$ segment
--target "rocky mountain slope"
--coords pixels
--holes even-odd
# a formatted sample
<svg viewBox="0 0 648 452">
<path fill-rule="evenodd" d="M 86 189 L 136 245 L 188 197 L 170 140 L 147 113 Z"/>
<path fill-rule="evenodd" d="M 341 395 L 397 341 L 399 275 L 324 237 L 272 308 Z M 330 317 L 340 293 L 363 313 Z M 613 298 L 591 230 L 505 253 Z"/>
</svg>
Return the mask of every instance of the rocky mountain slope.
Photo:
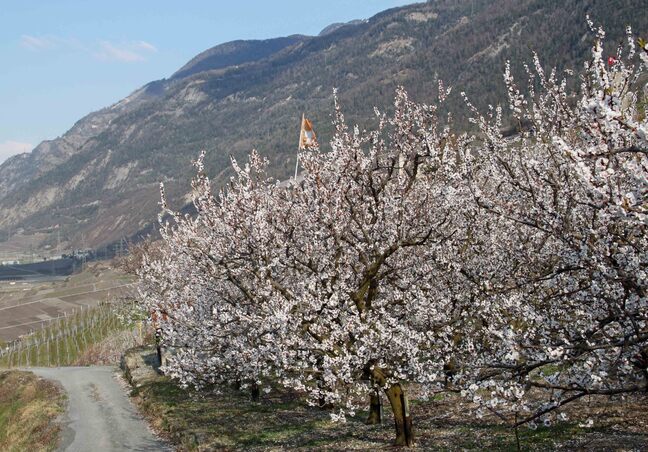
<svg viewBox="0 0 648 452">
<path fill-rule="evenodd" d="M 41 143 L 32 153 L 13 157 L 0 166 L 0 231 L 22 227 L 26 231 L 50 231 L 57 224 L 62 240 L 96 247 L 132 234 L 155 222 L 158 209 L 158 181 L 165 181 L 177 208 L 187 202 L 192 160 L 202 148 L 208 150 L 208 169 L 217 186 L 229 176 L 229 155 L 242 159 L 253 147 L 270 158 L 274 176 L 285 177 L 293 170 L 301 113 L 305 112 L 313 121 L 321 141 L 325 143 L 331 132 L 332 90 L 337 87 L 348 118 L 364 125 L 374 106 L 389 108 L 396 86 L 404 85 L 416 101 L 429 101 L 434 97 L 439 79 L 456 88 L 451 104 L 459 123 L 466 123 L 459 91 L 465 91 L 481 108 L 505 98 L 501 73 L 506 59 L 514 60 L 514 70 L 521 74 L 521 61 L 528 60 L 535 49 L 543 60 L 560 68 L 577 68 L 588 54 L 590 42 L 585 20 L 586 13 L 607 28 L 611 44 L 623 38 L 626 23 L 641 33 L 648 31 L 645 0 L 622 0 L 608 3 L 592 0 L 435 0 L 382 12 L 368 20 L 330 26 L 316 37 L 298 35 L 261 41 L 236 41 L 217 46 L 200 54 L 167 79 L 151 82 L 116 104 L 84 117 L 61 137 Z"/>
</svg>

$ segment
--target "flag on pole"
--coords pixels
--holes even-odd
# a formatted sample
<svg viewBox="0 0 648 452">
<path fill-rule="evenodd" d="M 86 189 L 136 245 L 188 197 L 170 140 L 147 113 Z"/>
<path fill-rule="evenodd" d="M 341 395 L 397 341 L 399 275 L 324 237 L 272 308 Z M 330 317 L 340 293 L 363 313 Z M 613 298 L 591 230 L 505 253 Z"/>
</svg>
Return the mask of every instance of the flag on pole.
<svg viewBox="0 0 648 452">
<path fill-rule="evenodd" d="M 319 146 L 316 137 L 311 121 L 305 118 L 304 114 L 302 114 L 302 117 L 300 134 L 298 150 L 300 151 Z M 297 156 L 295 170 L 295 180 L 297 180 L 299 164 L 299 153 Z"/>
<path fill-rule="evenodd" d="M 314 147 L 318 147 L 316 135 L 313 129 L 313 126 L 310 120 L 306 119 L 304 115 L 302 115 L 301 129 L 300 133 L 299 150 L 302 150 Z"/>
</svg>

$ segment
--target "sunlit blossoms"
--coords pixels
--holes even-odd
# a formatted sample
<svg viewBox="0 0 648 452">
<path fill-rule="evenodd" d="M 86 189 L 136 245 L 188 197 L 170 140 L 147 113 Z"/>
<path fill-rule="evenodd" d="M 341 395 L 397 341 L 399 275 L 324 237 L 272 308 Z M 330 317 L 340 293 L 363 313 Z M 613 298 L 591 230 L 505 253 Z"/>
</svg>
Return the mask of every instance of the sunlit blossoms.
<svg viewBox="0 0 648 452">
<path fill-rule="evenodd" d="M 644 108 L 646 96 L 646 67 L 636 59 L 634 40 L 629 29 L 627 55 L 620 47 L 609 66 L 603 61 L 603 30 L 593 29 L 596 36 L 591 61 L 586 64 L 579 92 L 568 92 L 567 83 L 553 70 L 547 75 L 536 57 L 533 68 L 527 68 L 529 88 L 521 95 L 507 68 L 505 76 L 512 113 L 525 129 L 513 139 L 504 139 L 499 132 L 500 111 L 488 117 L 474 116 L 485 142 L 471 161 L 470 182 L 483 224 L 500 228 L 500 233 L 488 234 L 483 240 L 490 241 L 490 255 L 484 268 L 475 270 L 474 276 L 485 288 L 480 295 L 491 320 L 481 343 L 469 393 L 484 406 L 513 412 L 520 423 L 539 418 L 563 404 L 588 394 L 622 394 L 646 390 L 648 372 L 648 234 L 648 128 Z M 546 397 L 526 397 L 540 389 L 549 390 Z"/>
<path fill-rule="evenodd" d="M 648 126 L 645 113 L 646 86 L 645 47 L 636 48 L 628 30 L 629 45 L 610 59 L 603 57 L 603 30 L 593 30 L 597 38 L 577 92 L 568 91 L 569 84 L 555 71 L 545 73 L 537 57 L 528 69 L 528 89 L 520 91 L 507 64 L 505 76 L 511 110 L 520 133 L 506 139 L 501 133 L 503 112 L 495 107 L 485 116 L 472 108 L 477 136 L 456 133 L 450 120 L 438 116 L 438 106 L 413 103 L 402 88 L 396 93 L 393 115 L 376 112 L 376 129 L 368 132 L 348 127 L 337 103 L 331 151 L 310 150 L 299 155 L 304 171 L 300 179 L 281 184 L 265 176 L 267 162 L 254 151 L 243 167 L 233 162 L 235 174 L 228 186 L 214 194 L 199 157 L 192 193 L 197 216 L 181 216 L 164 206 L 163 243 L 155 255 L 145 257 L 140 273 L 144 303 L 166 346 L 172 348 L 165 371 L 184 384 L 232 383 L 259 388 L 275 382 L 302 392 L 311 404 L 333 406 L 333 416 L 340 420 L 371 401 L 370 421 L 375 421 L 377 400 L 384 391 L 395 415 L 397 444 L 413 445 L 412 420 L 408 406 L 407 385 L 415 384 L 420 393 L 453 389 L 512 423 L 552 419 L 556 407 L 587 394 L 620 394 L 646 390 L 648 358 L 647 238 L 648 192 Z M 442 104 L 451 91 L 439 85 L 438 103 Z"/>
</svg>

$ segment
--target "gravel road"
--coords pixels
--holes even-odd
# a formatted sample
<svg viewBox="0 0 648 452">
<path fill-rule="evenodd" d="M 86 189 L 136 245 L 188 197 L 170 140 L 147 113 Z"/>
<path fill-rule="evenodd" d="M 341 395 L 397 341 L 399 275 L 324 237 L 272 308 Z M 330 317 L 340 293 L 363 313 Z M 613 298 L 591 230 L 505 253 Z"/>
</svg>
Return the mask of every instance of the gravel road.
<svg viewBox="0 0 648 452">
<path fill-rule="evenodd" d="M 65 367 L 61 368 L 32 368 L 26 369 L 44 378 L 60 382 L 68 395 L 68 412 L 63 420 L 64 424 L 60 451 L 80 452 L 137 451 L 172 451 L 173 449 L 159 439 L 149 430 L 145 421 L 139 416 L 127 397 L 125 388 L 116 377 L 116 369 L 112 367 Z"/>
</svg>

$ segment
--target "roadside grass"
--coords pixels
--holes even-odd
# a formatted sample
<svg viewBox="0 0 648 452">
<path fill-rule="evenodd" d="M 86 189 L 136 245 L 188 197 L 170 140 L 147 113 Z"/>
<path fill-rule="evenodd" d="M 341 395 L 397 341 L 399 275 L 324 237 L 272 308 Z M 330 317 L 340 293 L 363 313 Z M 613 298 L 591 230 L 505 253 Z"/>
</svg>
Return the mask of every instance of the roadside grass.
<svg viewBox="0 0 648 452">
<path fill-rule="evenodd" d="M 54 450 L 57 446 L 60 428 L 56 421 L 57 417 L 64 411 L 66 398 L 60 387 L 51 382 L 38 378 L 32 373 L 20 371 L 2 371 L 0 375 L 0 450 L 9 452 L 36 451 L 47 451 Z"/>
<path fill-rule="evenodd" d="M 347 434 L 346 445 L 353 437 L 330 421 L 328 412 L 305 407 L 295 395 L 271 393 L 258 403 L 252 402 L 246 393 L 223 387 L 217 394 L 212 390 L 201 392 L 181 388 L 165 377 L 158 380 L 146 383 L 134 392 L 138 404 L 155 428 L 164 433 L 184 450 L 227 449 L 238 448 L 246 450 L 259 450 L 279 448 L 319 447 L 338 443 Z M 353 418 L 349 423 L 365 428 L 360 419 Z"/>
<path fill-rule="evenodd" d="M 343 423 L 332 423 L 329 411 L 306 406 L 297 393 L 276 389 L 261 397 L 261 402 L 253 402 L 247 393 L 228 387 L 210 388 L 200 391 L 180 388 L 169 378 L 151 372 L 142 377 L 130 378 L 134 386 L 132 394 L 136 403 L 155 429 L 183 450 L 380 450 L 393 448 L 393 419 L 387 405 L 383 425 L 371 426 L 363 424 L 368 412 L 360 412 Z M 645 399 L 630 402 L 597 399 L 576 404 L 569 409 L 570 421 L 534 428 L 523 427 L 518 430 L 521 450 L 571 450 L 583 448 L 601 450 L 644 450 L 648 441 L 648 419 L 644 417 L 648 403 Z M 472 412 L 472 406 L 456 395 L 437 395 L 428 401 L 414 400 L 412 406 L 418 450 L 477 450 L 510 451 L 517 450 L 516 432 L 493 416 L 477 419 Z M 581 423 L 590 418 L 596 420 L 593 428 L 580 427 Z M 152 361 L 150 355 L 135 365 L 141 373 L 142 362 Z"/>
</svg>

